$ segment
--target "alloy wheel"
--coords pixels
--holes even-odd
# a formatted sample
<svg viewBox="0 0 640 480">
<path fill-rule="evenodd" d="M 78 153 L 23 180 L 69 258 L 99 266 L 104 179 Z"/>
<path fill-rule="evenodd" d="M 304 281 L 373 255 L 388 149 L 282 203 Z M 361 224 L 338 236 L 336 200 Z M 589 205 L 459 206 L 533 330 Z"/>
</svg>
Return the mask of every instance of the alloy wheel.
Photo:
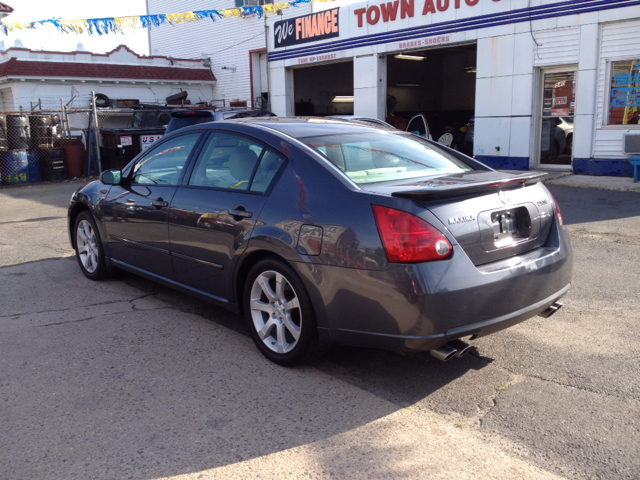
<svg viewBox="0 0 640 480">
<path fill-rule="evenodd" d="M 268 270 L 261 273 L 256 277 L 251 287 L 250 304 L 250 309 L 253 326 L 262 342 L 272 351 L 281 354 L 285 354 L 292 351 L 297 346 L 301 334 L 302 316 L 298 295 L 291 284 L 283 274 L 272 270 Z"/>
<path fill-rule="evenodd" d="M 76 243 L 79 259 L 84 269 L 89 273 L 94 273 L 98 267 L 98 257 L 99 253 L 96 240 L 97 240 L 96 234 L 90 222 L 86 220 L 81 220 L 78 225 L 76 233 Z"/>
</svg>

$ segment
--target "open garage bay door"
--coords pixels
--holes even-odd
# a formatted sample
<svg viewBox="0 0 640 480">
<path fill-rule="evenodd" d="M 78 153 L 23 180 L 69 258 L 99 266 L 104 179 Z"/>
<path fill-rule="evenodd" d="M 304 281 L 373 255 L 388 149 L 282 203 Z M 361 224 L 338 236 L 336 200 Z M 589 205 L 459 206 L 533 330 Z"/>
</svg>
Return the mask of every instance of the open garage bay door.
<svg viewBox="0 0 640 480">
<path fill-rule="evenodd" d="M 417 115 L 422 115 L 426 120 L 432 139 L 445 144 L 450 141 L 450 146 L 469 155 L 473 155 L 473 120 L 475 104 L 477 44 L 469 44 L 449 47 L 391 54 L 387 56 L 387 121 L 403 131 L 408 127 L 422 135 L 423 129 L 417 119 L 412 121 Z"/>
<path fill-rule="evenodd" d="M 353 97 L 353 61 L 341 62 L 293 69 L 295 109 L 295 116 L 318 116 L 341 115 L 352 115 L 354 110 Z"/>
</svg>

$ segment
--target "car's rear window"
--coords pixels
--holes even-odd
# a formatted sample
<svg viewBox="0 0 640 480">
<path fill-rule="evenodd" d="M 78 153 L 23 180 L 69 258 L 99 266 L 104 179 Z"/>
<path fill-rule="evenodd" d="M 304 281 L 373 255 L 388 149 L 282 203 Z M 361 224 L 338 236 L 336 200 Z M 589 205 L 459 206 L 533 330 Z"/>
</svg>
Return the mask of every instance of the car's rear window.
<svg viewBox="0 0 640 480">
<path fill-rule="evenodd" d="M 248 118 L 255 117 L 276 116 L 272 113 L 267 111 L 241 111 L 235 112 L 223 113 L 223 119 L 227 120 L 228 119 Z"/>
<path fill-rule="evenodd" d="M 380 132 L 310 137 L 299 139 L 323 155 L 347 175 L 354 183 L 359 184 L 399 180 L 445 173 L 447 174 L 471 171 L 473 169 L 447 152 L 416 136 L 397 134 L 387 134 Z"/>
</svg>

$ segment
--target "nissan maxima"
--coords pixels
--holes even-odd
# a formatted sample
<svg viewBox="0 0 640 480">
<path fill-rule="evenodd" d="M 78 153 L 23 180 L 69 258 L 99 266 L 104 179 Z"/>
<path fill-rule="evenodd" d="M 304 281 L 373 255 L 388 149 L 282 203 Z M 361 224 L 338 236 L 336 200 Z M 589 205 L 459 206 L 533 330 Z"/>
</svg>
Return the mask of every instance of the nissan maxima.
<svg viewBox="0 0 640 480">
<path fill-rule="evenodd" d="M 104 171 L 98 180 L 74 192 L 68 211 L 69 235 L 82 273 L 91 280 L 103 279 L 115 269 L 125 270 L 207 300 L 245 317 L 256 346 L 270 361 L 289 366 L 316 357 L 326 344 L 356 345 L 407 352 L 426 351 L 443 361 L 467 353 L 470 340 L 491 334 L 538 315 L 548 317 L 560 307 L 559 299 L 571 288 L 573 252 L 558 204 L 541 181 L 541 173 L 510 174 L 498 172 L 468 157 L 416 135 L 352 122 L 315 118 L 285 118 L 271 117 L 200 124 L 173 132 L 134 159 L 124 169 Z"/>
</svg>

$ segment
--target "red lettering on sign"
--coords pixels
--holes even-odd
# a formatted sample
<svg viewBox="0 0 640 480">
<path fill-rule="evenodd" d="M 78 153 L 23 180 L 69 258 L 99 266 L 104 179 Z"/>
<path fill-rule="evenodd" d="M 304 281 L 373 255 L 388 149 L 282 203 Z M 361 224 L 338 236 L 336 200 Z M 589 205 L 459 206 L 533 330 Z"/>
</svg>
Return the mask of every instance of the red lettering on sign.
<svg viewBox="0 0 640 480">
<path fill-rule="evenodd" d="M 327 34 L 332 32 L 331 13 L 332 12 L 326 12 L 324 15 L 325 31 Z"/>
<path fill-rule="evenodd" d="M 311 36 L 317 36 L 318 34 L 318 27 L 317 16 L 315 15 L 311 17 L 312 19 L 312 25 Z"/>
<path fill-rule="evenodd" d="M 422 14 L 425 15 L 428 13 L 436 13 L 436 10 L 432 0 L 425 0 L 424 8 L 423 9 Z"/>
<path fill-rule="evenodd" d="M 332 11 L 332 31 L 333 33 L 337 33 L 338 31 L 338 9 L 336 9 Z"/>
<path fill-rule="evenodd" d="M 371 5 L 367 10 L 367 21 L 370 25 L 374 25 L 377 24 L 380 18 L 380 9 L 375 5 Z"/>
<path fill-rule="evenodd" d="M 413 17 L 414 15 L 414 0 L 401 0 L 401 18 L 403 19 L 408 16 L 409 17 Z"/>
<path fill-rule="evenodd" d="M 395 20 L 397 14 L 399 1 L 397 0 L 391 4 L 391 2 L 380 4 L 380 7 L 383 21 L 386 22 Z"/>
<path fill-rule="evenodd" d="M 357 26 L 360 28 L 364 26 L 365 17 L 368 25 L 375 25 L 382 19 L 383 22 L 389 22 L 397 20 L 399 7 L 400 11 L 400 18 L 414 17 L 414 6 L 415 0 L 393 0 L 363 8 L 355 9 L 354 14 L 357 18 Z M 452 4 L 455 9 L 460 9 L 462 4 L 462 0 L 424 0 L 422 15 L 434 14 L 447 11 Z M 464 0 L 468 6 L 473 6 L 478 4 L 480 0 Z M 337 23 L 334 18 L 334 31 L 337 31 Z M 304 26 L 302 31 L 304 32 Z"/>
</svg>

